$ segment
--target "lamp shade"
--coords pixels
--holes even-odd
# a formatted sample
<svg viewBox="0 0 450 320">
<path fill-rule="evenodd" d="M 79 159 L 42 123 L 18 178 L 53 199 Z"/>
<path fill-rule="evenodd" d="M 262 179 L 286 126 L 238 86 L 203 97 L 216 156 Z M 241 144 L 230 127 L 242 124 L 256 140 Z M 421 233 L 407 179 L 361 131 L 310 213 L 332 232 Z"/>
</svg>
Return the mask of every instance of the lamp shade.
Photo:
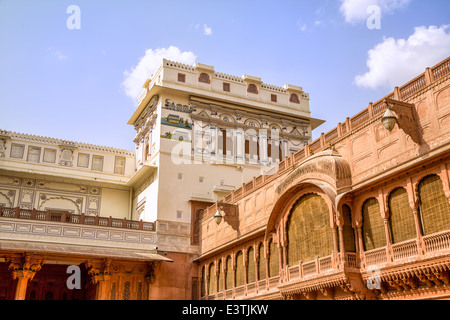
<svg viewBox="0 0 450 320">
<path fill-rule="evenodd" d="M 222 218 L 222 215 L 221 215 L 219 210 L 218 209 L 214 216 L 214 220 L 215 220 L 217 224 L 220 224 L 222 220 L 223 216 Z"/>
<path fill-rule="evenodd" d="M 388 131 L 392 131 L 397 121 L 397 117 L 394 115 L 390 109 L 387 109 L 381 120 L 384 126 Z"/>
</svg>

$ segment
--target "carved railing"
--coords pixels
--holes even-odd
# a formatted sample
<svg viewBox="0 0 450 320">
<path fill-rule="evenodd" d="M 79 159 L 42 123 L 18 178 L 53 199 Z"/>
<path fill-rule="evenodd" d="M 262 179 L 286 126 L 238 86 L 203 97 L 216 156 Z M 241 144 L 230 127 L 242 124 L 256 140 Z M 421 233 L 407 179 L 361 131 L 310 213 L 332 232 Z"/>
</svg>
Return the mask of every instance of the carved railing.
<svg viewBox="0 0 450 320">
<path fill-rule="evenodd" d="M 418 255 L 417 239 L 413 239 L 411 240 L 406 241 L 396 244 L 392 245 L 392 249 L 393 259 L 395 260 L 399 260 Z"/>
<path fill-rule="evenodd" d="M 346 254 L 346 259 L 347 267 L 350 268 L 358 268 L 358 264 L 357 255 L 356 253 L 348 252 Z"/>
<path fill-rule="evenodd" d="M 425 75 L 423 74 L 422 74 L 409 82 L 403 86 L 399 89 L 402 100 L 416 93 L 426 87 Z"/>
<path fill-rule="evenodd" d="M 375 265 L 379 265 L 387 262 L 388 261 L 387 254 L 387 248 L 385 247 L 380 247 L 382 248 L 378 248 L 364 252 L 364 261 L 366 266 Z"/>
<path fill-rule="evenodd" d="M 425 253 L 433 253 L 441 251 L 445 251 L 450 250 L 450 230 L 445 230 L 447 231 L 444 231 L 425 236 L 423 237 L 424 249 Z"/>
<path fill-rule="evenodd" d="M 432 68 L 431 67 L 431 72 L 433 76 L 433 80 L 438 80 L 443 77 L 450 73 L 450 58 L 447 58 L 447 59 L 438 64 Z"/>
<path fill-rule="evenodd" d="M 157 226 L 152 222 L 145 222 L 141 220 L 139 221 L 125 219 L 127 218 L 120 219 L 109 217 L 89 216 L 82 214 L 72 214 L 68 212 L 42 211 L 17 208 L 0 207 L 0 217 L 22 219 L 46 221 L 88 225 L 109 227 L 148 231 L 155 231 Z"/>
</svg>

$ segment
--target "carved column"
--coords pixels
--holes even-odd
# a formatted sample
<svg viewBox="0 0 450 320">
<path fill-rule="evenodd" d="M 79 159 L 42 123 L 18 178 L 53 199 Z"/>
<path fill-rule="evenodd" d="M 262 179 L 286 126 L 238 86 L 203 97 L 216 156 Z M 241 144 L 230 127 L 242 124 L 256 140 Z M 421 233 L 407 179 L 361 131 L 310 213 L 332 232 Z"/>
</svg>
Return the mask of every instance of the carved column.
<svg viewBox="0 0 450 320">
<path fill-rule="evenodd" d="M 339 243 L 337 231 L 337 227 L 335 225 L 332 229 L 333 239 L 333 257 L 332 261 L 333 267 L 338 268 L 339 266 L 338 260 L 339 254 L 338 243 Z"/>
<path fill-rule="evenodd" d="M 416 233 L 417 245 L 418 253 L 420 257 L 422 254 L 423 256 L 425 247 L 424 247 L 423 243 L 420 219 L 419 215 L 419 211 L 418 208 L 412 208 L 412 209 L 414 216 Z"/>
<path fill-rule="evenodd" d="M 88 273 L 91 277 L 92 283 L 97 285 L 96 292 L 96 300 L 109 300 L 109 297 L 107 296 L 108 290 L 110 286 L 111 275 L 109 269 L 111 261 L 108 259 L 105 261 L 93 261 L 89 260 L 86 264 L 87 270 L 88 268 Z"/>
<path fill-rule="evenodd" d="M 207 264 L 205 266 L 205 280 L 208 280 L 206 281 L 205 282 L 205 296 L 209 296 L 210 294 L 209 290 L 210 286 L 210 281 L 211 283 L 212 279 L 210 279 L 209 268 L 210 270 L 210 266 L 211 265 Z"/>
<path fill-rule="evenodd" d="M 344 239 L 343 226 L 339 226 L 338 229 L 339 238 L 340 256 L 340 261 L 341 263 L 345 268 L 346 264 L 346 255 Z"/>
<path fill-rule="evenodd" d="M 360 261 L 363 262 L 364 267 L 365 265 L 364 248 L 362 231 L 362 227 L 361 224 L 358 224 L 356 225 L 357 229 L 357 233 L 359 249 Z"/>
<path fill-rule="evenodd" d="M 15 294 L 14 300 L 25 300 L 28 281 L 32 280 L 37 272 L 42 268 L 44 261 L 40 256 L 34 256 L 26 255 L 23 257 L 21 256 L 7 257 L 6 260 L 9 270 L 11 270 L 13 279 L 18 279 Z"/>
<path fill-rule="evenodd" d="M 383 220 L 384 222 L 384 226 L 386 238 L 386 245 L 388 261 L 393 261 L 393 256 L 391 244 L 389 233 L 389 229 L 388 224 L 389 223 L 388 218 L 384 218 Z"/>
<path fill-rule="evenodd" d="M 245 162 L 245 138 L 244 133 L 242 128 L 237 128 L 236 133 L 236 162 L 239 164 L 244 164 Z"/>
<path fill-rule="evenodd" d="M 265 129 L 261 129 L 259 135 L 260 133 L 260 161 L 262 165 L 267 165 L 268 161 L 268 143 L 267 130 Z"/>
</svg>

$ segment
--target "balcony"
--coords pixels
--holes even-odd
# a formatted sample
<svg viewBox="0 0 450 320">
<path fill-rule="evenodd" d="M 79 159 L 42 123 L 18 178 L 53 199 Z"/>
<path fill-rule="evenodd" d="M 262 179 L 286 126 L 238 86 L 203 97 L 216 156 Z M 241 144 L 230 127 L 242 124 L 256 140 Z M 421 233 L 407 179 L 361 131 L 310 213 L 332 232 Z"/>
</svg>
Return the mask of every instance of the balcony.
<svg viewBox="0 0 450 320">
<path fill-rule="evenodd" d="M 157 240 L 155 223 L 122 219 L 80 215 L 62 211 L 42 211 L 0 207 L 0 251 L 31 251 L 49 254 L 80 256 L 123 258 L 138 260 L 148 260 L 161 259 L 154 250 Z"/>
<path fill-rule="evenodd" d="M 150 231 L 155 231 L 155 224 L 152 222 L 148 222 L 128 220 L 126 218 L 120 219 L 110 217 L 88 216 L 75 214 L 71 214 L 68 212 L 43 211 L 23 209 L 19 208 L 20 207 L 14 208 L 0 207 L 0 217 L 9 218 L 46 221 L 57 222 L 62 222 L 71 224 L 75 224 L 99 226 L 139 230 Z"/>
</svg>

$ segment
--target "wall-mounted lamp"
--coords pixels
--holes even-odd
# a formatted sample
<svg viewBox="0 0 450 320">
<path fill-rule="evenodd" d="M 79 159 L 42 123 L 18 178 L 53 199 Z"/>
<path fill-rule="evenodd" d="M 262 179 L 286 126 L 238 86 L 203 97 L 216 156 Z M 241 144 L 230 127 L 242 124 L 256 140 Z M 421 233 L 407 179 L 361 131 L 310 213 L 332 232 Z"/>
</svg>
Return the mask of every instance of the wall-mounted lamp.
<svg viewBox="0 0 450 320">
<path fill-rule="evenodd" d="M 398 119 L 397 118 L 392 112 L 389 108 L 388 108 L 382 118 L 381 121 L 383 125 L 388 131 L 392 131 L 396 124 Z"/>
<path fill-rule="evenodd" d="M 220 213 L 220 210 L 217 210 L 214 216 L 214 219 L 218 225 L 221 223 L 223 217 Z"/>
</svg>

